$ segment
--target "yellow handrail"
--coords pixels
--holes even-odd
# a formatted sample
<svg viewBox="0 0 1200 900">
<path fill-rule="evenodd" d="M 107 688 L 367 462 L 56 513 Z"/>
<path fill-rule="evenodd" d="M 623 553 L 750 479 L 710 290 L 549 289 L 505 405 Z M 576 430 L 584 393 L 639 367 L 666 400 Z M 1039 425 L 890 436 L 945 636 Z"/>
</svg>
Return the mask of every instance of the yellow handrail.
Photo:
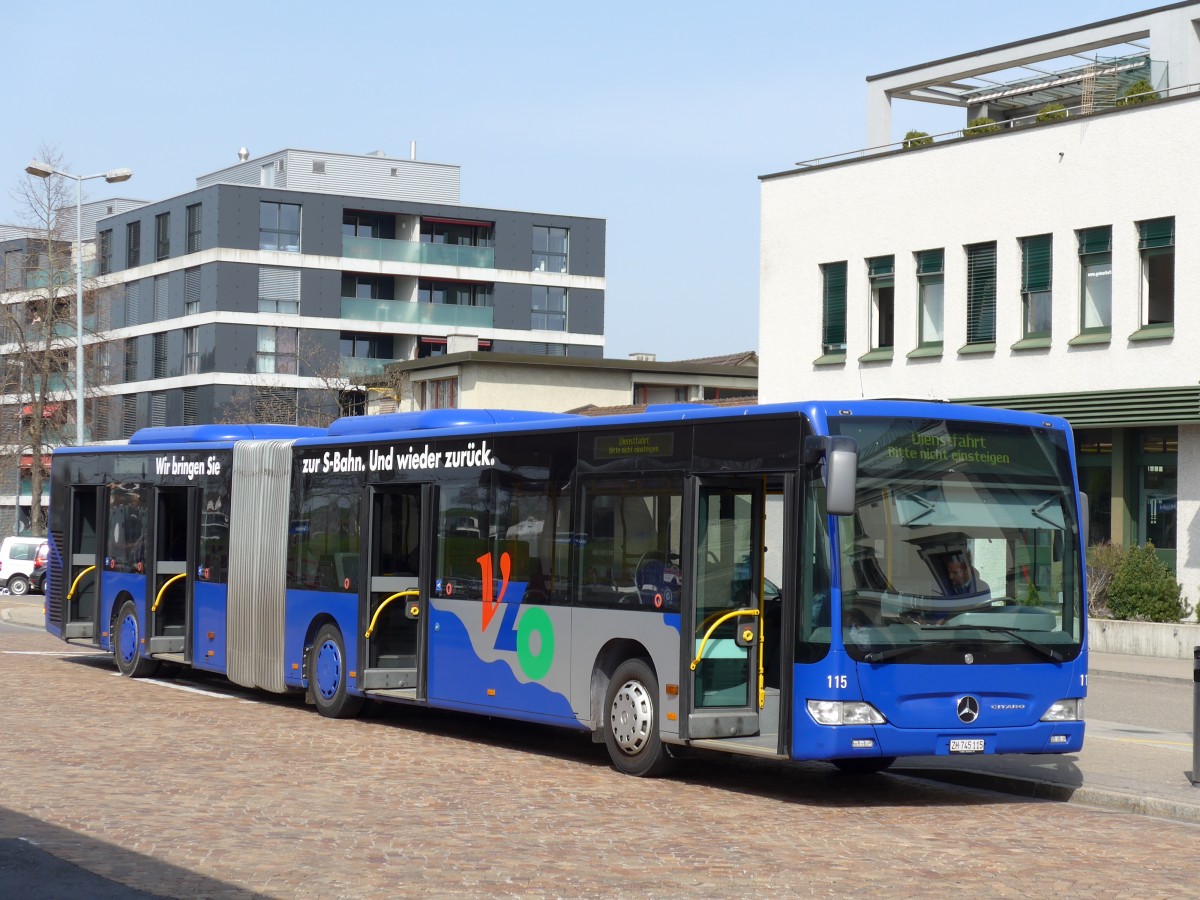
<svg viewBox="0 0 1200 900">
<path fill-rule="evenodd" d="M 156 612 L 160 604 L 162 598 L 167 588 L 174 582 L 185 577 L 186 573 L 178 573 L 167 580 L 161 587 L 151 608 L 151 613 Z"/>
<path fill-rule="evenodd" d="M 365 638 L 369 638 L 375 627 L 377 619 L 384 608 L 394 600 L 406 596 L 419 596 L 419 590 L 414 589 L 410 589 L 395 593 L 383 600 L 375 612 L 364 635 Z"/>
<path fill-rule="evenodd" d="M 91 565 L 82 570 L 75 579 L 66 597 L 66 601 L 68 602 L 72 599 L 74 592 L 80 581 L 84 576 L 95 569 L 96 565 Z"/>
<path fill-rule="evenodd" d="M 755 617 L 759 617 L 762 612 L 758 609 L 737 609 L 728 612 L 718 618 L 709 628 L 702 639 L 696 657 L 690 665 L 690 669 L 694 671 L 702 658 L 705 645 L 717 627 L 725 621 L 731 618 L 746 616 Z"/>
</svg>

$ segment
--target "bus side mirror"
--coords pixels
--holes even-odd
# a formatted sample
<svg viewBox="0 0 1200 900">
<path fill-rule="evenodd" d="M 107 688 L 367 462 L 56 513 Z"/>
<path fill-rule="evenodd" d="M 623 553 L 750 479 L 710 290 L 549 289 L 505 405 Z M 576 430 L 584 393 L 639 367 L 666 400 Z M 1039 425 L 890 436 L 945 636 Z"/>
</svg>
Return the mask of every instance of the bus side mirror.
<svg viewBox="0 0 1200 900">
<path fill-rule="evenodd" d="M 826 511 L 832 515 L 852 515 L 855 511 L 857 467 L 857 442 L 852 438 L 841 436 L 820 437 L 810 436 L 805 440 L 804 457 L 806 465 L 813 465 L 824 459 L 824 478 L 826 489 Z"/>
<path fill-rule="evenodd" d="M 1082 543 L 1085 553 L 1089 543 L 1090 505 L 1087 493 L 1079 492 L 1080 506 L 1079 512 L 1080 518 L 1080 526 Z"/>
</svg>

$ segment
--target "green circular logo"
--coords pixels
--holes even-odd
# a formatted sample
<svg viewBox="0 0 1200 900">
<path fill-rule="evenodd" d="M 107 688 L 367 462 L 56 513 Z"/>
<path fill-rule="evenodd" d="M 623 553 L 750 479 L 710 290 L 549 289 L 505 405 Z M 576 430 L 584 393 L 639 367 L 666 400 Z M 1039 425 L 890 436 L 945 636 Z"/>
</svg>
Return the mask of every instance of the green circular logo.
<svg viewBox="0 0 1200 900">
<path fill-rule="evenodd" d="M 550 670 L 554 658 L 555 642 L 552 621 L 544 609 L 532 607 L 525 611 L 519 622 L 517 630 L 517 646 L 518 662 L 525 675 L 535 681 L 544 677 Z M 535 653 L 532 648 L 533 637 L 536 633 L 539 639 L 539 650 Z"/>
</svg>

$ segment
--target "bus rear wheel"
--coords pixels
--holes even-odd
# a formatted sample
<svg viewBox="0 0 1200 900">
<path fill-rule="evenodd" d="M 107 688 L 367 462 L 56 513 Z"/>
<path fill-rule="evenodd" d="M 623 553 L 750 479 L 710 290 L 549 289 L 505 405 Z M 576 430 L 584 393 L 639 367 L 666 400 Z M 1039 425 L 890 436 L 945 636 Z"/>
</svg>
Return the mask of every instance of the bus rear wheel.
<svg viewBox="0 0 1200 900">
<path fill-rule="evenodd" d="M 618 666 L 609 683 L 604 706 L 604 730 L 605 742 L 614 767 L 625 774 L 643 777 L 656 777 L 668 773 L 673 762 L 661 740 L 658 714 L 659 686 L 654 672 L 644 659 L 630 659 Z"/>
<path fill-rule="evenodd" d="M 309 652 L 309 690 L 314 704 L 321 715 L 332 718 L 354 718 L 363 707 L 364 698 L 348 694 L 346 659 L 344 643 L 340 630 L 334 625 L 325 624 L 319 629 Z"/>
<path fill-rule="evenodd" d="M 113 654 L 115 663 L 120 673 L 125 676 L 138 678 L 152 676 L 158 668 L 158 662 L 144 657 L 140 627 L 136 606 L 133 600 L 126 600 L 122 605 L 116 619 L 113 631 Z"/>
</svg>

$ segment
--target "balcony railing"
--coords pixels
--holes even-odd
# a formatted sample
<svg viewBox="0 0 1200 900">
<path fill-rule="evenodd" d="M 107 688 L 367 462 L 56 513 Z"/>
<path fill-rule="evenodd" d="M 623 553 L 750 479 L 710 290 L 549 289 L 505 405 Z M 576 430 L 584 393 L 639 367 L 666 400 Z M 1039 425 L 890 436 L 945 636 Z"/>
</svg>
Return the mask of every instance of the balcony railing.
<svg viewBox="0 0 1200 900">
<path fill-rule="evenodd" d="M 495 268 L 495 248 L 439 244 L 347 236 L 343 236 L 343 256 L 347 258 L 483 268 Z"/>
<path fill-rule="evenodd" d="M 1081 104 L 1063 106 L 1061 118 L 1052 118 L 1045 122 L 1039 122 L 1037 113 L 994 122 L 977 128 L 968 127 L 938 134 L 927 134 L 920 132 L 915 136 L 890 143 L 796 162 L 796 166 L 802 168 L 812 168 L 871 156 L 890 151 L 905 149 L 918 149 L 932 144 L 965 139 L 998 131 L 1021 130 L 1068 119 L 1077 120 L 1088 116 L 1101 115 L 1127 108 L 1147 108 L 1158 100 L 1179 97 L 1200 92 L 1200 82 L 1170 87 L 1156 88 L 1144 95 L 1127 95 L 1119 98 L 1112 107 L 1090 109 Z M 1146 107 L 1139 106 L 1139 100 L 1146 103 Z"/>
<path fill-rule="evenodd" d="M 394 360 L 364 358 L 360 357 L 339 357 L 339 375 L 354 379 L 383 374 L 384 366 Z"/>
<path fill-rule="evenodd" d="M 406 325 L 463 326 L 474 328 L 493 328 L 493 309 L 489 307 L 475 307 L 404 301 L 378 300 L 343 297 L 341 304 L 342 319 L 382 322 Z"/>
</svg>

